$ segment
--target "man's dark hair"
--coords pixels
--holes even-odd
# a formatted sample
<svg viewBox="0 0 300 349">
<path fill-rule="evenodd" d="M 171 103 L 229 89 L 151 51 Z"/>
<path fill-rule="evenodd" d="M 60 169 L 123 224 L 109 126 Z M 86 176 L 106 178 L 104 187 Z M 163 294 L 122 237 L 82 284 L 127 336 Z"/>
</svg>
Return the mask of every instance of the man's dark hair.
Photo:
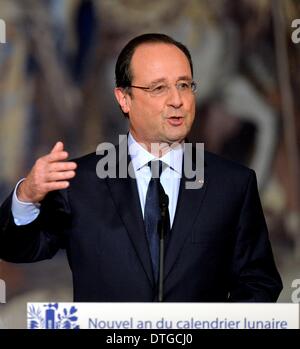
<svg viewBox="0 0 300 349">
<path fill-rule="evenodd" d="M 116 86 L 124 88 L 129 87 L 132 83 L 132 79 L 131 62 L 132 57 L 137 47 L 143 44 L 152 43 L 163 43 L 173 45 L 177 47 L 184 53 L 187 58 L 189 62 L 192 74 L 193 76 L 193 66 L 191 56 L 189 51 L 186 46 L 167 35 L 158 33 L 148 33 L 136 37 L 129 41 L 119 54 L 116 64 L 115 69 L 115 78 Z"/>
</svg>

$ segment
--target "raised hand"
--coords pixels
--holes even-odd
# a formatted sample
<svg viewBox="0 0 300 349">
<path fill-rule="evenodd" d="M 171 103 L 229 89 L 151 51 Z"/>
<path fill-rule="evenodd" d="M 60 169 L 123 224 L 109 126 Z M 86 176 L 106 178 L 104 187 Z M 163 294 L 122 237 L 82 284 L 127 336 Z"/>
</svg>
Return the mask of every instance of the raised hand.
<svg viewBox="0 0 300 349">
<path fill-rule="evenodd" d="M 61 142 L 57 142 L 50 153 L 38 159 L 24 181 L 20 183 L 17 192 L 18 199 L 25 202 L 38 203 L 45 197 L 48 192 L 56 190 L 66 189 L 69 185 L 69 180 L 75 176 L 75 170 L 77 166 L 76 162 L 65 161 L 69 155 L 64 149 L 64 144 Z"/>
</svg>

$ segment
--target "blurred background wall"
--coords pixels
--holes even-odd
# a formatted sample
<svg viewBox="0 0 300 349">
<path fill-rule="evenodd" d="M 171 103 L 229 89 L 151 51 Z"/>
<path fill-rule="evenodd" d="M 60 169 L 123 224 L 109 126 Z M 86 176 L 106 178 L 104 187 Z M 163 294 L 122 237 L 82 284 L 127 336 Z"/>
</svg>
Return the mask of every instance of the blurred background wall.
<svg viewBox="0 0 300 349">
<path fill-rule="evenodd" d="M 6 44 L 0 44 L 0 201 L 4 200 L 19 179 L 25 176 L 37 157 L 47 153 L 57 140 L 63 140 L 72 157 L 95 151 L 97 144 L 103 141 L 118 142 L 118 134 L 126 134 L 127 125 L 118 108 L 113 95 L 115 61 L 120 50 L 131 37 L 147 32 L 163 32 L 186 44 L 191 51 L 195 69 L 195 80 L 198 84 L 196 121 L 190 137 L 192 141 L 205 142 L 205 148 L 255 169 L 259 180 L 259 188 L 277 264 L 285 285 L 279 301 L 291 302 L 292 281 L 300 277 L 300 192 L 299 188 L 300 84 L 300 45 L 292 42 L 292 21 L 300 16 L 300 1 L 294 0 L 157 0 L 0 0 L 0 18 L 6 22 Z M 1 327 L 25 327 L 25 307 L 27 301 L 72 301 L 71 277 L 63 251 L 52 260 L 29 265 L 18 265 L 0 262 L 0 276 L 7 284 L 7 304 L 0 306 Z"/>
</svg>

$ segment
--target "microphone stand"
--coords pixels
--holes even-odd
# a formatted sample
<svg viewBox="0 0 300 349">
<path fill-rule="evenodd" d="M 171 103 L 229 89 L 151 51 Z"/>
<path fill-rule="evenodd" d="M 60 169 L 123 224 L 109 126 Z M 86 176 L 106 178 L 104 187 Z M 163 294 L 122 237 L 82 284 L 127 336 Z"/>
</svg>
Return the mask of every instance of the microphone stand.
<svg viewBox="0 0 300 349">
<path fill-rule="evenodd" d="M 160 241 L 159 248 L 159 278 L 158 297 L 158 301 L 163 303 L 164 283 L 163 285 L 164 271 L 164 251 L 165 239 L 166 231 L 165 231 L 167 212 L 168 208 L 169 200 L 168 196 L 163 192 L 160 192 L 160 201 L 161 219 L 159 233 L 159 243 Z"/>
</svg>

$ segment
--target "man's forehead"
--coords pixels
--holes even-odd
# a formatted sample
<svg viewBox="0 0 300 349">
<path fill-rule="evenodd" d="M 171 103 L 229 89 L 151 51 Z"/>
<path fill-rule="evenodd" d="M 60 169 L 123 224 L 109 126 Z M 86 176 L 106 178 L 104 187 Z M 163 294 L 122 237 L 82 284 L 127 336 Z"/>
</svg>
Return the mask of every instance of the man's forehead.
<svg viewBox="0 0 300 349">
<path fill-rule="evenodd" d="M 153 71 L 153 72 L 162 68 L 167 69 L 171 69 L 171 66 L 180 65 L 180 67 L 184 67 L 187 71 L 190 71 L 190 65 L 188 59 L 184 53 L 176 46 L 172 44 L 164 43 L 146 43 L 138 46 L 135 51 L 132 57 L 131 64 L 131 69 L 134 76 L 137 72 L 141 74 L 147 73 L 148 68 Z"/>
<path fill-rule="evenodd" d="M 134 51 L 132 59 L 144 57 L 145 59 L 148 55 L 152 55 L 156 53 L 159 58 L 161 52 L 163 51 L 167 51 L 177 53 L 185 56 L 183 52 L 176 46 L 172 44 L 168 43 L 160 42 L 155 42 L 151 43 L 144 43 L 139 45 Z"/>
</svg>

